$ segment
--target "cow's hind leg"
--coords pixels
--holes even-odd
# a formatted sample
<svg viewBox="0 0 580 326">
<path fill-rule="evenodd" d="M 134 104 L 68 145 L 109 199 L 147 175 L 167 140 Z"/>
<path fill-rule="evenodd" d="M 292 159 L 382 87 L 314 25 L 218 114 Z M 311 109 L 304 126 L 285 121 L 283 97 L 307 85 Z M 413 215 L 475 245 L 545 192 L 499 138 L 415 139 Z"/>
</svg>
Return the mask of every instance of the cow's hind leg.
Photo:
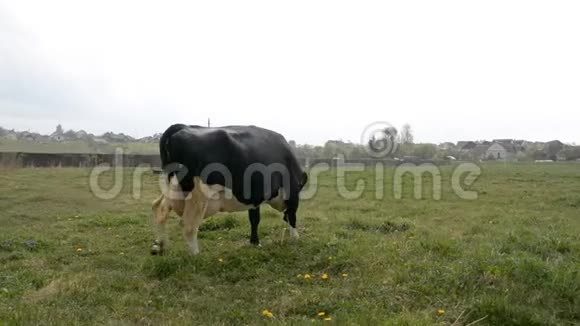
<svg viewBox="0 0 580 326">
<path fill-rule="evenodd" d="M 295 198 L 291 198 L 287 201 L 286 202 L 287 208 L 284 214 L 284 221 L 286 221 L 289 225 L 290 232 L 290 236 L 295 239 L 299 239 L 299 234 L 296 228 L 296 213 L 298 209 L 299 201 L 297 196 L 293 197 Z"/>
<path fill-rule="evenodd" d="M 259 245 L 258 227 L 260 222 L 260 211 L 259 207 L 255 207 L 257 208 L 251 209 L 249 211 L 249 218 L 251 226 L 251 230 L 250 243 L 254 245 Z"/>
<path fill-rule="evenodd" d="M 153 244 L 151 248 L 151 255 L 162 255 L 168 240 L 166 229 L 166 222 L 168 218 L 171 208 L 167 200 L 163 194 L 159 198 L 154 201 L 152 205 L 153 215 L 153 222 L 155 230 L 156 239 Z"/>
</svg>

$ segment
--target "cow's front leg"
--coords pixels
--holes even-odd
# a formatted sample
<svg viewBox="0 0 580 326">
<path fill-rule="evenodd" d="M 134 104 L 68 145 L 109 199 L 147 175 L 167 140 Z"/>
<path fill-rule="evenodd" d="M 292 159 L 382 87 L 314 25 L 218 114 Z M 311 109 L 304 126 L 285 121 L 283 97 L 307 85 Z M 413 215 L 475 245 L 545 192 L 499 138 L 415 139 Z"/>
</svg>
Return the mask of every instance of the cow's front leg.
<svg viewBox="0 0 580 326">
<path fill-rule="evenodd" d="M 300 237 L 296 227 L 296 212 L 286 211 L 284 214 L 284 220 L 289 226 L 290 237 L 293 239 L 299 239 Z"/>
<path fill-rule="evenodd" d="M 296 213 L 298 209 L 299 202 L 298 200 L 298 196 L 296 195 L 286 202 L 287 206 L 287 210 L 285 212 L 284 219 L 289 225 L 290 234 L 291 238 L 295 239 L 299 239 L 299 234 L 296 227 Z"/>
<path fill-rule="evenodd" d="M 251 226 L 250 244 L 257 245 L 259 246 L 260 242 L 259 243 L 258 228 L 260 221 L 260 209 L 261 208 L 257 207 L 249 210 L 249 218 Z"/>
<path fill-rule="evenodd" d="M 159 198 L 154 201 L 152 206 L 153 214 L 153 223 L 155 230 L 156 239 L 153 244 L 151 248 L 151 255 L 161 255 L 164 253 L 165 247 L 168 241 L 167 233 L 165 228 L 166 224 L 171 208 L 163 194 Z"/>
<path fill-rule="evenodd" d="M 197 238 L 199 230 L 207 211 L 208 203 L 208 199 L 196 183 L 196 186 L 190 195 L 186 200 L 183 217 L 184 229 L 184 236 L 190 250 L 191 254 L 195 255 L 199 254 L 199 247 Z"/>
</svg>

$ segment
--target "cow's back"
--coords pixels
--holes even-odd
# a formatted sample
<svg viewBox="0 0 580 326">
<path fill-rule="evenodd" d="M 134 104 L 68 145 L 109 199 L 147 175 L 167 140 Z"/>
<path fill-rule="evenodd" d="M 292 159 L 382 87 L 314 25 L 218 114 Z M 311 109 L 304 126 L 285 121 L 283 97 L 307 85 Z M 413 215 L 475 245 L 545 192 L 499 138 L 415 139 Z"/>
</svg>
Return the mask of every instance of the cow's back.
<svg viewBox="0 0 580 326">
<path fill-rule="evenodd" d="M 216 166 L 225 167 L 232 176 L 232 190 L 234 194 L 241 202 L 257 204 L 271 198 L 266 198 L 270 194 L 274 196 L 282 185 L 282 176 L 272 176 L 271 189 L 263 189 L 263 181 L 259 176 L 252 180 L 252 190 L 250 196 L 246 196 L 244 186 L 246 171 L 250 168 L 278 165 L 284 167 L 288 174 L 289 183 L 289 189 L 298 189 L 303 173 L 289 145 L 283 136 L 273 131 L 253 126 L 230 126 L 215 128 L 188 126 L 181 129 L 170 136 L 166 143 L 167 161 L 163 164 L 177 163 L 186 167 L 189 173 L 179 182 L 184 192 L 190 192 L 193 188 L 193 177 L 198 176 L 205 177 L 204 183 L 227 186 L 223 173 L 214 173 L 201 175 L 205 168 L 214 171 Z"/>
</svg>

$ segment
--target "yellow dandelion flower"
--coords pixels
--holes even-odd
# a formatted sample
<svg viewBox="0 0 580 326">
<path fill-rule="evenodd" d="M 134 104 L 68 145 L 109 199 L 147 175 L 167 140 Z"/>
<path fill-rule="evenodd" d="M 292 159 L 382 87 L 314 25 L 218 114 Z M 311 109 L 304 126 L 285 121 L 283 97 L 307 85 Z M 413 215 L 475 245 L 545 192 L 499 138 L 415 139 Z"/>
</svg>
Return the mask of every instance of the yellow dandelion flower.
<svg viewBox="0 0 580 326">
<path fill-rule="evenodd" d="M 348 274 L 347 273 L 343 273 L 341 276 L 344 278 L 348 277 Z"/>
<path fill-rule="evenodd" d="M 77 252 L 81 252 L 84 250 L 81 248 L 77 248 L 76 250 Z"/>
<path fill-rule="evenodd" d="M 273 313 L 268 310 L 263 310 L 262 313 L 262 315 L 269 318 L 273 318 Z"/>
<path fill-rule="evenodd" d="M 438 311 L 437 309 L 437 314 L 438 316 L 442 316 L 446 313 L 445 310 L 439 309 Z"/>
<path fill-rule="evenodd" d="M 224 261 L 224 259 L 223 258 L 220 258 L 219 257 L 218 262 L 223 263 Z"/>
<path fill-rule="evenodd" d="M 326 274 L 322 274 L 321 279 L 326 280 L 330 279 L 329 278 L 329 275 L 325 273 Z"/>
<path fill-rule="evenodd" d="M 326 313 L 324 312 L 319 312 L 318 315 L 319 316 L 321 317 L 326 315 Z"/>
<path fill-rule="evenodd" d="M 332 317 L 328 317 L 323 320 L 325 321 L 332 321 Z"/>
<path fill-rule="evenodd" d="M 311 275 L 309 274 L 305 274 L 304 277 L 304 279 L 311 279 Z"/>
</svg>

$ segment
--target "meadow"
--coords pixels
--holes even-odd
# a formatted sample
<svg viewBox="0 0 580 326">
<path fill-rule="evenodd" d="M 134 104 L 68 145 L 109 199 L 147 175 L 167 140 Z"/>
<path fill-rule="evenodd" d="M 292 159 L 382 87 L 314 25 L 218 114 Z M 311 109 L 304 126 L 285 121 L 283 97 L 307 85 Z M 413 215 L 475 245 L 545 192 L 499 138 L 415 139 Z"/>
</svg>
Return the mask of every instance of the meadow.
<svg viewBox="0 0 580 326">
<path fill-rule="evenodd" d="M 0 169 L 0 325 L 70 325 L 74 324 L 139 325 L 280 325 L 579 325 L 580 317 L 580 164 L 484 164 L 480 178 L 469 189 L 480 193 L 477 200 L 463 200 L 452 191 L 450 177 L 454 166 L 443 166 L 442 200 L 432 200 L 430 184 L 434 181 L 426 176 L 423 199 L 414 199 L 411 176 L 405 177 L 403 199 L 393 198 L 393 168 L 386 168 L 384 180 L 376 182 L 373 170 L 347 174 L 346 183 L 349 190 L 359 178 L 367 181 L 367 189 L 359 199 L 340 198 L 333 170 L 311 183 L 319 188 L 315 197 L 302 202 L 297 218 L 302 239 L 291 241 L 279 213 L 263 208 L 260 229 L 262 248 L 249 245 L 249 223 L 246 213 L 222 214 L 206 221 L 200 233 L 201 255 L 193 257 L 188 254 L 177 218 L 169 221 L 171 240 L 166 256 L 150 256 L 149 249 L 154 237 L 150 219 L 150 203 L 159 193 L 157 174 L 144 173 L 141 197 L 134 193 L 131 170 L 125 170 L 123 193 L 111 200 L 97 199 L 89 190 L 88 169 Z M 384 199 L 375 199 L 375 187 L 384 189 Z M 104 185 L 112 183 L 110 174 L 102 180 Z"/>
</svg>

